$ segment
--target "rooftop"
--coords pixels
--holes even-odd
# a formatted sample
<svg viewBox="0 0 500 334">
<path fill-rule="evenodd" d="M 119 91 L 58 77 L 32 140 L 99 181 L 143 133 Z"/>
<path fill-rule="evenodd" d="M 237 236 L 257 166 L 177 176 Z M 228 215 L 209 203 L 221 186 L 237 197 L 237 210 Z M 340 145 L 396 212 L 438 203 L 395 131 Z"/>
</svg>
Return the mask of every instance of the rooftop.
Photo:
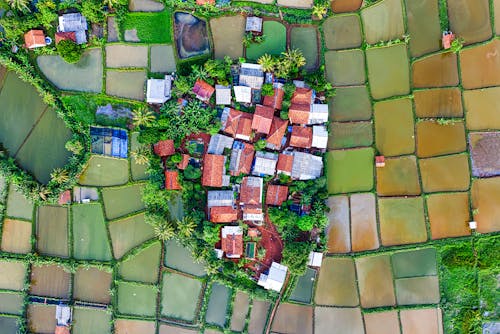
<svg viewBox="0 0 500 334">
<path fill-rule="evenodd" d="M 266 204 L 269 205 L 280 206 L 287 200 L 288 196 L 288 188 L 287 186 L 277 185 L 269 185 L 267 189 L 266 200 Z"/>
<path fill-rule="evenodd" d="M 200 79 L 198 79 L 195 83 L 194 88 L 193 86 L 193 91 L 198 99 L 204 102 L 208 102 L 215 91 L 215 88 L 210 85 L 206 82 Z"/>
<path fill-rule="evenodd" d="M 270 96 L 264 96 L 263 103 L 263 105 L 268 106 L 275 109 L 280 110 L 282 109 L 282 105 L 284 97 L 284 90 L 279 88 L 274 88 L 274 94 Z"/>
<path fill-rule="evenodd" d="M 271 126 L 269 133 L 266 139 L 267 143 L 267 147 L 271 149 L 277 150 L 281 149 L 283 139 L 287 130 L 288 122 L 287 120 L 283 120 L 278 117 L 274 117 Z"/>
<path fill-rule="evenodd" d="M 203 159 L 203 164 L 202 185 L 209 187 L 222 187 L 224 183 L 223 176 L 225 173 L 225 166 L 226 156 L 220 155 L 206 154 Z"/>
<path fill-rule="evenodd" d="M 251 128 L 258 133 L 269 134 L 273 120 L 274 114 L 274 109 L 270 107 L 259 105 L 257 105 L 254 114 Z"/>
<path fill-rule="evenodd" d="M 45 36 L 43 31 L 41 30 L 31 30 L 24 34 L 25 45 L 28 49 L 32 49 L 46 46 Z"/>
<path fill-rule="evenodd" d="M 231 104 L 232 95 L 231 94 L 231 90 L 230 86 L 217 85 L 215 86 L 216 98 L 216 104 L 219 105 L 227 105 Z"/>
<path fill-rule="evenodd" d="M 312 144 L 313 136 L 313 129 L 310 127 L 293 126 L 291 136 L 290 142 L 290 146 L 292 146 L 300 148 L 310 148 Z"/>
<path fill-rule="evenodd" d="M 295 151 L 293 153 L 294 158 L 292 168 L 292 178 L 300 180 L 307 180 L 319 178 L 321 176 L 323 169 L 323 161 L 322 157 L 317 156 L 307 153 Z"/>
<path fill-rule="evenodd" d="M 225 132 L 231 135 L 235 138 L 245 140 L 250 140 L 252 133 L 251 125 L 252 125 L 253 114 L 243 112 L 230 108 L 229 109 L 229 113 L 225 125 L 224 132 Z"/>
<path fill-rule="evenodd" d="M 259 151 L 255 155 L 255 160 L 253 169 L 252 174 L 257 176 L 266 175 L 274 175 L 276 172 L 276 167 L 278 159 L 278 154 L 273 153 L 269 152 Z"/>
<path fill-rule="evenodd" d="M 262 203 L 263 183 L 263 179 L 259 177 L 252 177 L 244 177 L 242 183 L 240 193 L 240 202 L 246 205 L 248 204 L 253 205 L 259 205 Z"/>
<path fill-rule="evenodd" d="M 165 170 L 165 189 L 168 190 L 181 190 L 181 186 L 178 181 L 178 171 Z"/>
<path fill-rule="evenodd" d="M 238 218 L 238 211 L 231 206 L 218 206 L 214 207 L 210 207 L 210 221 L 216 223 L 228 223 L 236 221 Z"/>
<path fill-rule="evenodd" d="M 293 163 L 294 157 L 292 154 L 279 154 L 277 166 L 277 172 L 285 174 L 291 176 Z"/>
<path fill-rule="evenodd" d="M 174 141 L 172 140 L 162 140 L 155 144 L 154 145 L 153 149 L 155 154 L 161 157 L 165 157 L 173 155 L 175 152 L 175 148 Z"/>
<path fill-rule="evenodd" d="M 304 125 L 309 123 L 309 121 L 311 106 L 309 105 L 292 103 L 289 109 L 289 118 L 291 123 L 296 124 Z"/>
<path fill-rule="evenodd" d="M 170 75 L 166 75 L 164 79 L 148 79 L 147 83 L 146 102 L 149 103 L 160 104 L 164 103 L 171 98 L 171 92 L 172 78 Z"/>
<path fill-rule="evenodd" d="M 247 31 L 258 32 L 258 33 L 262 32 L 263 19 L 259 17 L 254 16 L 250 16 L 246 18 L 246 24 L 245 31 Z"/>
<path fill-rule="evenodd" d="M 232 175 L 237 176 L 241 174 L 250 174 L 254 156 L 255 153 L 254 146 L 251 144 L 238 141 L 234 141 L 233 148 L 231 153 L 230 164 L 229 169 Z"/>
<path fill-rule="evenodd" d="M 297 87 L 295 91 L 292 96 L 291 101 L 292 104 L 304 104 L 309 105 L 313 103 L 313 90 L 310 88 L 305 88 Z"/>
<path fill-rule="evenodd" d="M 222 249 L 225 253 L 227 258 L 240 258 L 243 254 L 243 229 L 239 226 L 224 226 L 221 231 L 222 240 L 221 241 L 222 245 Z"/>
</svg>

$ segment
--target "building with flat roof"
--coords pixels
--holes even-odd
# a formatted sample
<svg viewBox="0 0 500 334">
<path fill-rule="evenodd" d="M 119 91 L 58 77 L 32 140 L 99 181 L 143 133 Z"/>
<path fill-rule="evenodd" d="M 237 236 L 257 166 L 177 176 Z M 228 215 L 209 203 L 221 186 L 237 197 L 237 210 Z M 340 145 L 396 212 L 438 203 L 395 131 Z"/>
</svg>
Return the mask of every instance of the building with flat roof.
<svg viewBox="0 0 500 334">
<path fill-rule="evenodd" d="M 275 262 L 273 262 L 267 274 L 262 273 L 259 279 L 258 284 L 268 290 L 272 290 L 280 292 L 286 280 L 287 272 L 288 268 L 285 266 Z"/>
<path fill-rule="evenodd" d="M 153 104 L 163 104 L 171 98 L 172 77 L 166 74 L 164 79 L 148 79 L 147 83 L 146 102 Z"/>
</svg>

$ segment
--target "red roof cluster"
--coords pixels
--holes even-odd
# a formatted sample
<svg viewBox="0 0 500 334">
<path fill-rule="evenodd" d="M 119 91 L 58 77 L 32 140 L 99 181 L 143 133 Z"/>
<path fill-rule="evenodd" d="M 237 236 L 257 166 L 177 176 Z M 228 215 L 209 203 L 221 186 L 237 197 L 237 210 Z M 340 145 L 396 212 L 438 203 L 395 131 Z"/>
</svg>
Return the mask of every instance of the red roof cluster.
<svg viewBox="0 0 500 334">
<path fill-rule="evenodd" d="M 266 204 L 269 205 L 279 206 L 281 205 L 287 200 L 288 196 L 288 188 L 287 186 L 275 185 L 269 185 L 268 188 L 266 196 Z"/>
<path fill-rule="evenodd" d="M 203 166 L 202 185 L 209 187 L 222 187 L 223 183 L 223 178 L 225 163 L 225 156 L 219 155 L 206 154 L 203 159 Z"/>
<path fill-rule="evenodd" d="M 76 36 L 75 32 L 56 32 L 55 37 L 55 42 L 57 45 L 60 41 L 65 40 L 70 40 L 76 43 Z"/>
<path fill-rule="evenodd" d="M 236 221 L 238 218 L 238 211 L 235 209 L 229 206 L 225 206 L 223 207 L 211 207 L 210 210 L 210 221 L 214 223 L 228 223 Z"/>
<path fill-rule="evenodd" d="M 175 152 L 175 148 L 174 141 L 172 140 L 162 140 L 160 141 L 154 145 L 154 153 L 159 156 L 162 157 L 167 157 L 173 155 Z"/>
<path fill-rule="evenodd" d="M 214 0 L 196 0 L 196 4 L 199 5 L 211 4 L 213 5 L 217 2 Z"/>
<path fill-rule="evenodd" d="M 239 234 L 229 234 L 224 238 L 222 238 L 221 247 L 228 257 L 241 257 L 243 253 L 243 235 Z"/>
<path fill-rule="evenodd" d="M 237 176 L 241 174 L 250 174 L 252 166 L 255 150 L 253 145 L 248 143 L 243 143 L 243 149 L 240 156 L 239 164 L 236 168 L 238 169 L 230 173 L 234 176 Z"/>
<path fill-rule="evenodd" d="M 236 138 L 240 138 L 246 140 L 251 137 L 252 133 L 252 125 L 253 115 L 249 113 L 242 112 L 231 108 L 228 117 L 224 131 L 229 134 Z"/>
<path fill-rule="evenodd" d="M 284 97 L 284 90 L 279 88 L 275 88 L 274 91 L 274 95 L 270 96 L 265 96 L 263 100 L 263 105 L 266 106 L 270 107 L 274 109 L 281 110 Z"/>
<path fill-rule="evenodd" d="M 211 97 L 215 91 L 215 88 L 210 85 L 206 82 L 200 79 L 198 79 L 195 83 L 194 88 L 193 86 L 193 91 L 196 95 L 197 98 L 205 102 L 207 102 Z"/>
<path fill-rule="evenodd" d="M 279 154 L 277 166 L 277 174 L 282 173 L 287 175 L 291 175 L 293 163 L 294 158 L 293 155 L 285 154 Z"/>
<path fill-rule="evenodd" d="M 288 120 L 283 120 L 279 117 L 274 117 L 271 126 L 271 128 L 267 137 L 267 143 L 271 145 L 272 147 L 276 149 L 280 149 L 281 147 L 282 140 L 284 136 L 287 129 L 288 124 Z"/>
<path fill-rule="evenodd" d="M 292 103 L 289 109 L 289 118 L 291 123 L 296 124 L 308 124 L 309 120 L 310 110 L 310 105 L 302 104 L 296 104 Z"/>
<path fill-rule="evenodd" d="M 261 187 L 252 186 L 248 184 L 249 177 L 244 177 L 242 183 L 240 193 L 240 202 L 244 203 L 245 204 L 256 205 L 261 204 L 262 201 L 261 196 Z"/>
<path fill-rule="evenodd" d="M 254 130 L 258 133 L 269 134 L 274 115 L 274 109 L 267 106 L 257 105 L 255 111 L 251 127 Z"/>
<path fill-rule="evenodd" d="M 166 170 L 165 173 L 165 189 L 170 190 L 181 190 L 181 185 L 179 184 L 178 179 L 179 175 L 177 171 Z"/>
<path fill-rule="evenodd" d="M 313 133 L 312 128 L 309 127 L 293 126 L 290 141 L 290 145 L 295 147 L 304 148 L 310 148 L 312 144 Z"/>
</svg>

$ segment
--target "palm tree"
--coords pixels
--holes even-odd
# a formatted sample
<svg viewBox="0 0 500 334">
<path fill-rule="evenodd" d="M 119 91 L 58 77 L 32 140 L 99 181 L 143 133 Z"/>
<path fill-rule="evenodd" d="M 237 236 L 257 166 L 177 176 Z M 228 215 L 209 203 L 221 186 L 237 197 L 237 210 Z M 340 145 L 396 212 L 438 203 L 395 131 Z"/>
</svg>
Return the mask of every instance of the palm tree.
<svg viewBox="0 0 500 334">
<path fill-rule="evenodd" d="M 59 168 L 55 168 L 50 175 L 52 181 L 57 182 L 55 183 L 61 184 L 67 182 L 69 179 L 68 171 L 64 169 Z"/>
<path fill-rule="evenodd" d="M 185 216 L 182 220 L 177 222 L 178 231 L 182 236 L 186 237 L 190 237 L 194 232 L 197 225 L 193 218 L 189 216 Z"/>
<path fill-rule="evenodd" d="M 291 67 L 296 69 L 297 70 L 306 64 L 306 60 L 302 53 L 303 52 L 298 49 L 287 49 L 287 51 L 282 53 L 283 56 L 285 61 L 288 62 Z"/>
<path fill-rule="evenodd" d="M 145 165 L 149 163 L 149 158 L 150 148 L 146 145 L 142 145 L 137 148 L 137 149 L 132 151 L 131 154 L 132 158 L 134 159 L 135 163 L 141 165 Z"/>
<path fill-rule="evenodd" d="M 119 3 L 119 0 L 103 0 L 103 4 L 104 6 L 108 6 L 110 9 L 114 7 L 113 6 Z"/>
<path fill-rule="evenodd" d="M 132 120 L 134 127 L 150 127 L 156 119 L 155 115 L 154 114 L 149 108 L 145 106 L 141 106 L 141 107 L 134 111 L 134 114 Z"/>
<path fill-rule="evenodd" d="M 153 226 L 153 230 L 155 235 L 162 241 L 167 241 L 171 239 L 175 236 L 175 230 L 171 223 L 167 222 L 168 221 L 164 221 L 160 223 Z"/>
<path fill-rule="evenodd" d="M 322 19 L 326 16 L 328 9 L 328 5 L 326 4 L 318 4 L 314 6 L 313 5 L 312 14 L 320 19 Z"/>
<path fill-rule="evenodd" d="M 264 55 L 260 57 L 257 61 L 258 64 L 262 66 L 263 71 L 268 72 L 273 72 L 276 66 L 276 60 L 272 56 L 268 54 L 264 54 Z"/>
<path fill-rule="evenodd" d="M 23 11 L 29 11 L 29 7 L 28 6 L 29 0 L 7 0 L 7 1 L 11 8 L 16 10 Z"/>
</svg>

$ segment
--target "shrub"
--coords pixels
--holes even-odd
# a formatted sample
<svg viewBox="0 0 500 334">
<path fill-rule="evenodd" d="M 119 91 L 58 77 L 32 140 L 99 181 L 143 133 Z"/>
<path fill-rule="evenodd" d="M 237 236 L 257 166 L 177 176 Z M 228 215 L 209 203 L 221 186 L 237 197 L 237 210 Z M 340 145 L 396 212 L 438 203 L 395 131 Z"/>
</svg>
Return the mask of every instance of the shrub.
<svg viewBox="0 0 500 334">
<path fill-rule="evenodd" d="M 68 63 L 77 63 L 80 59 L 82 55 L 83 51 L 81 47 L 74 42 L 70 40 L 62 40 L 57 46 L 57 50 L 62 58 Z"/>
</svg>

